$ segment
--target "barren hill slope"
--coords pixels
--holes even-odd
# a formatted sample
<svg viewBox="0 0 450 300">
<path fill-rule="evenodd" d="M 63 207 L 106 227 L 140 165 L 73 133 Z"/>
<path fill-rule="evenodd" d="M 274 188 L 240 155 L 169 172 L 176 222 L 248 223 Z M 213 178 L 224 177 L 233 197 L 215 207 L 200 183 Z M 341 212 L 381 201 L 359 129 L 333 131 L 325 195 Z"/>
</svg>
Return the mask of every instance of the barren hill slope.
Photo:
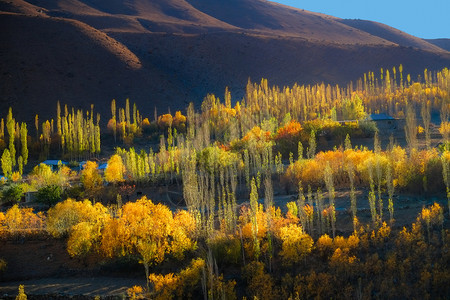
<svg viewBox="0 0 450 300">
<path fill-rule="evenodd" d="M 443 49 L 425 40 L 413 36 L 384 24 L 372 21 L 365 20 L 345 19 L 341 19 L 340 22 L 349 26 L 353 27 L 371 34 L 371 35 L 376 36 L 399 45 L 421 49 L 431 51 L 442 51 Z"/>
<path fill-rule="evenodd" d="M 448 38 L 443 38 L 439 39 L 426 39 L 427 42 L 437 46 L 445 50 L 450 51 L 450 39 Z"/>
<path fill-rule="evenodd" d="M 96 103 L 96 110 L 101 112 L 105 122 L 109 115 L 109 103 L 114 97 L 120 106 L 126 97 L 137 103 L 144 115 L 151 116 L 155 105 L 161 113 L 170 106 L 173 110 L 183 108 L 191 101 L 199 103 L 207 93 L 215 93 L 221 96 L 226 86 L 231 86 L 233 99 L 239 101 L 248 78 L 258 81 L 264 76 L 271 84 L 288 85 L 297 82 L 307 84 L 321 82 L 344 84 L 359 77 L 366 71 L 403 64 L 405 71 L 413 75 L 422 73 L 424 68 L 432 70 L 450 66 L 450 53 L 432 44 L 382 24 L 371 22 L 346 20 L 293 8 L 263 0 L 0 0 L 0 41 L 0 111 L 5 111 L 10 104 L 25 120 L 31 120 L 36 112 L 46 118 L 54 116 L 56 101 L 88 109 L 90 103 Z"/>
</svg>

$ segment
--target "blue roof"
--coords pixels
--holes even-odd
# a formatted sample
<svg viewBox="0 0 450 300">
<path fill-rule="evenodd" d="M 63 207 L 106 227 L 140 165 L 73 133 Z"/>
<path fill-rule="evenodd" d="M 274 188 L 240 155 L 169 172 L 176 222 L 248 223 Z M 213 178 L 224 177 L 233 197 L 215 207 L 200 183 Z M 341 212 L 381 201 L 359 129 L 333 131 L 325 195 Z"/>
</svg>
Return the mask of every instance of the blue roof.
<svg viewBox="0 0 450 300">
<path fill-rule="evenodd" d="M 0 181 L 7 181 L 7 178 L 4 176 L 0 176 Z"/>
<path fill-rule="evenodd" d="M 98 167 L 99 170 L 106 169 L 108 165 L 107 163 L 102 163 L 104 164 L 100 164 Z"/>
<path fill-rule="evenodd" d="M 65 165 L 69 164 L 68 163 L 68 162 L 60 160 L 46 160 L 43 162 L 42 163 L 47 165 L 56 166 L 60 164 Z"/>
<path fill-rule="evenodd" d="M 367 119 L 370 120 L 375 120 L 373 121 L 382 120 L 396 120 L 393 117 L 383 113 L 379 114 L 372 114 L 368 115 Z"/>
</svg>

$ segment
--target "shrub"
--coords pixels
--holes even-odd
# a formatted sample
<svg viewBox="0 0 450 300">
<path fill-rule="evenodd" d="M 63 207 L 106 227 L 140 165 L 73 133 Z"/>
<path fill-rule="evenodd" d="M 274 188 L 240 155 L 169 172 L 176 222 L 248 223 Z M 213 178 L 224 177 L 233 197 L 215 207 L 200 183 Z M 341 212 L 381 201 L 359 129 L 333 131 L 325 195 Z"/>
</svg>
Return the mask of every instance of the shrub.
<svg viewBox="0 0 450 300">
<path fill-rule="evenodd" d="M 3 199 L 5 203 L 10 203 L 12 204 L 19 203 L 21 199 L 23 194 L 23 190 L 21 185 L 17 184 L 12 184 L 12 185 L 4 187 L 2 191 L 2 199 Z"/>
</svg>

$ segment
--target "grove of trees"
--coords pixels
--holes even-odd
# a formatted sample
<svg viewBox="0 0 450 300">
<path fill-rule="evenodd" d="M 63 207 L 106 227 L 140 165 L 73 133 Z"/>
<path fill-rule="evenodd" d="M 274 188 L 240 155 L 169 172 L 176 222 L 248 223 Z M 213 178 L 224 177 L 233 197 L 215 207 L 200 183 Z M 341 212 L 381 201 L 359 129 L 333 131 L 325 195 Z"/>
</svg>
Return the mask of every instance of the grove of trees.
<svg viewBox="0 0 450 300">
<path fill-rule="evenodd" d="M 372 71 L 345 87 L 318 84 L 312 86 L 270 87 L 264 78 L 260 84 L 248 82 L 244 99 L 232 103 L 230 91 L 226 90 L 223 102 L 214 95 L 207 95 L 197 111 L 192 103 L 184 114 L 180 111 L 155 116 L 149 122 L 127 98 L 124 108 L 117 108 L 115 99 L 111 104 L 111 116 L 104 135 L 100 132 L 100 117 L 92 108 L 85 112 L 57 105 L 56 121 L 35 119 L 36 137 L 29 136 L 27 124 L 15 122 L 11 109 L 0 127 L 1 168 L 6 179 L 0 184 L 5 211 L 0 213 L 0 239 L 29 238 L 39 234 L 66 241 L 69 256 L 81 259 L 94 255 L 108 262 L 126 257 L 143 265 L 147 285 L 128 290 L 129 298 L 149 297 L 158 299 L 187 298 L 263 299 L 342 298 L 398 298 L 445 299 L 450 293 L 449 253 L 450 177 L 449 118 L 450 106 L 450 73 L 448 69 L 433 73 L 425 70 L 422 78 L 414 81 L 399 68 L 381 69 L 379 79 Z M 433 194 L 446 200 L 424 206 L 413 223 L 404 227 L 396 223 L 397 195 L 402 193 Z M 396 137 L 381 136 L 374 122 L 366 118 L 371 113 L 385 113 L 404 120 L 404 128 L 398 128 Z M 25 175 L 24 168 L 29 162 L 53 156 L 73 161 L 86 160 L 79 172 L 71 165 L 60 165 L 56 171 L 41 163 Z M 162 204 L 143 197 L 128 199 L 136 187 L 164 191 L 168 201 Z M 19 204 L 23 193 L 36 191 L 38 201 L 46 207 L 39 212 Z M 348 193 L 348 202 L 345 208 L 337 207 L 337 192 Z M 180 190 L 180 202 L 177 210 L 168 195 Z M 439 128 L 433 129 L 432 115 L 440 115 Z M 276 198 L 288 194 L 292 198 L 280 205 Z M 368 205 L 369 218 L 360 210 L 362 201 Z M 103 149 L 112 145 L 115 149 L 111 155 L 103 155 Z M 100 161 L 108 161 L 104 172 L 98 169 Z M 351 229 L 340 228 L 344 218 Z M 351 145 L 355 141 L 364 141 L 366 145 Z M 440 146 L 432 144 L 439 134 Z M 406 143 L 396 141 L 400 134 Z"/>
</svg>

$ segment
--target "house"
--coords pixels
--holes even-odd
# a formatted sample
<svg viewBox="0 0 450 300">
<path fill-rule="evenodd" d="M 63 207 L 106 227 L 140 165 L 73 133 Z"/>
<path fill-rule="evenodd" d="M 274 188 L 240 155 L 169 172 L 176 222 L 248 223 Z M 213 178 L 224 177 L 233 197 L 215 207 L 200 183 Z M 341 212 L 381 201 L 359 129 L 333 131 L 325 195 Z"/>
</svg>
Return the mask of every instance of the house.
<svg viewBox="0 0 450 300">
<path fill-rule="evenodd" d="M 45 161 L 41 163 L 47 165 L 51 167 L 52 171 L 58 170 L 61 165 L 68 165 L 68 162 L 59 160 L 45 160 Z"/>
<path fill-rule="evenodd" d="M 405 121 L 401 119 L 397 119 L 393 117 L 383 113 L 379 113 L 381 114 L 371 114 L 367 116 L 366 120 L 375 122 L 376 125 L 380 134 L 395 134 L 397 132 L 403 133 L 404 122 Z"/>
<path fill-rule="evenodd" d="M 37 191 L 29 191 L 24 194 L 25 198 L 25 202 L 27 203 L 36 202 L 37 196 Z"/>
<path fill-rule="evenodd" d="M 103 163 L 99 165 L 98 168 L 98 169 L 101 173 L 104 172 L 108 165 L 107 163 Z"/>
<path fill-rule="evenodd" d="M 84 170 L 84 169 L 86 165 L 87 161 L 81 161 L 79 164 L 77 171 L 81 171 Z"/>
</svg>

